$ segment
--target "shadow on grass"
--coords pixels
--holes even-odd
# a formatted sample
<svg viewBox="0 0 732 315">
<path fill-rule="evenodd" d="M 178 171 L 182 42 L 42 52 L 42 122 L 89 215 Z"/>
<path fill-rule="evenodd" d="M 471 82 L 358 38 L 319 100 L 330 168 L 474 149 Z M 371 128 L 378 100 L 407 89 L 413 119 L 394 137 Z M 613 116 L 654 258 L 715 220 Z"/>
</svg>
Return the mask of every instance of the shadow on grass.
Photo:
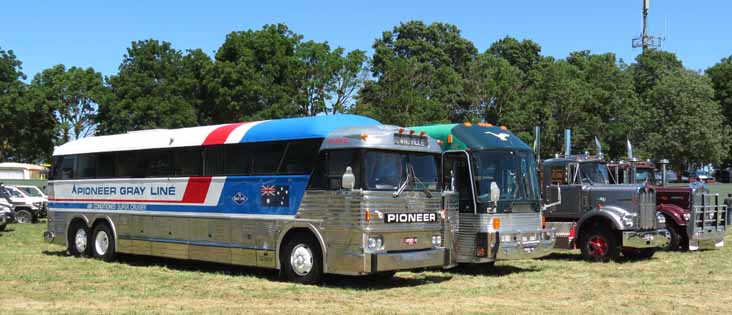
<svg viewBox="0 0 732 315">
<path fill-rule="evenodd" d="M 573 261 L 583 261 L 582 255 L 578 253 L 557 253 L 555 252 L 543 257 L 539 258 L 539 260 L 554 260 Z"/>
<path fill-rule="evenodd" d="M 525 268 L 509 265 L 500 265 L 478 264 L 461 264 L 454 268 L 445 271 L 446 273 L 466 275 L 498 277 L 514 274 L 541 271 L 537 268 Z"/>
<path fill-rule="evenodd" d="M 4 230 L 0 231 L 0 236 L 2 236 L 7 233 L 14 232 L 15 230 L 16 229 L 7 228 L 7 226 Z"/>
<path fill-rule="evenodd" d="M 172 270 L 186 272 L 197 272 L 235 276 L 249 276 L 270 281 L 284 281 L 279 275 L 279 270 L 198 261 L 159 257 L 127 254 L 117 254 L 114 262 L 136 267 L 164 267 Z M 325 275 L 321 286 L 347 288 L 361 290 L 373 290 L 415 286 L 446 281 L 451 279 L 451 276 L 432 275 L 412 277 L 402 277 L 398 276 L 387 278 L 376 276 L 353 276 Z M 73 257 L 64 250 L 57 251 L 42 251 L 44 255 L 60 257 Z"/>
</svg>

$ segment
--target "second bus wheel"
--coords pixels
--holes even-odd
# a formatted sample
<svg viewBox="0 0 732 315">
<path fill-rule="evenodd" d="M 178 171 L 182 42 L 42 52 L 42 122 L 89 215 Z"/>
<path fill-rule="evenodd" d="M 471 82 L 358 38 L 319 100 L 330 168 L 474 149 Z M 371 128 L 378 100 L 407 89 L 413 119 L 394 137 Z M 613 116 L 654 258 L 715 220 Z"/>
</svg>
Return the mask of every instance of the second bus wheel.
<svg viewBox="0 0 732 315">
<path fill-rule="evenodd" d="M 115 246 L 114 235 L 109 225 L 105 223 L 101 223 L 96 226 L 93 231 L 92 235 L 92 239 L 91 250 L 93 254 L 94 258 L 100 259 L 108 262 L 113 260 L 115 256 Z"/>
<path fill-rule="evenodd" d="M 71 255 L 78 257 L 88 257 L 90 252 L 89 245 L 89 238 L 89 230 L 85 223 L 80 221 L 76 221 L 70 226 L 69 230 L 67 244 L 68 242 L 68 250 Z"/>
<path fill-rule="evenodd" d="M 322 279 L 323 272 L 322 253 L 319 244 L 312 236 L 304 233 L 298 233 L 288 238 L 284 245 L 283 250 L 280 254 L 280 265 L 281 271 L 287 280 L 294 282 L 305 284 L 318 284 Z"/>
<path fill-rule="evenodd" d="M 620 249 L 616 237 L 607 227 L 601 226 L 594 226 L 587 231 L 582 233 L 580 240 L 580 247 L 583 258 L 590 261 L 605 262 L 616 259 L 620 253 Z"/>
</svg>

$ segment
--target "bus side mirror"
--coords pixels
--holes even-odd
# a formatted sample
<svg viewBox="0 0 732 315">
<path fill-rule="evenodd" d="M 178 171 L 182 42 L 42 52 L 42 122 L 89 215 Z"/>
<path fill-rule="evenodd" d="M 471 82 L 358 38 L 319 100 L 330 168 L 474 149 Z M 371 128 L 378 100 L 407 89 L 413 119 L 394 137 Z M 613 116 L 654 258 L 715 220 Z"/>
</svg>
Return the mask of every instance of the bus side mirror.
<svg viewBox="0 0 732 315">
<path fill-rule="evenodd" d="M 546 211 L 548 209 L 561 204 L 561 187 L 558 185 L 550 185 L 546 191 L 547 193 L 547 201 L 557 200 L 553 202 L 546 204 L 542 207 L 542 211 Z M 556 196 L 556 199 L 552 197 Z"/>
<path fill-rule="evenodd" d="M 355 176 L 352 171 L 352 169 L 349 165 L 342 176 L 342 182 L 341 180 L 342 187 L 343 189 L 347 189 L 352 190 L 355 186 Z"/>
</svg>

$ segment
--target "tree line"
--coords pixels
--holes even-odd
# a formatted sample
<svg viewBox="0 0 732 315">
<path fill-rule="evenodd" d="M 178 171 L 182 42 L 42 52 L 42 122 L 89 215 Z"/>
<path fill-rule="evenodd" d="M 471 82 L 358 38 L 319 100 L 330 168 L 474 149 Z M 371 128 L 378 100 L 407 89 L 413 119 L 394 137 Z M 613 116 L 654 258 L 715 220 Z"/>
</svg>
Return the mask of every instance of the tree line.
<svg viewBox="0 0 732 315">
<path fill-rule="evenodd" d="M 56 65 L 35 75 L 27 84 L 20 59 L 10 50 L 0 50 L 0 160 L 35 162 L 48 161 L 54 146 L 81 137 L 155 128 L 173 128 L 243 121 L 324 114 L 353 113 L 370 116 L 385 123 L 406 126 L 446 122 L 483 121 L 508 126 L 527 143 L 533 140 L 533 126 L 542 127 L 542 155 L 546 157 L 562 151 L 564 128 L 573 128 L 574 150 L 595 152 L 594 137 L 598 137 L 610 158 L 625 158 L 625 140 L 631 140 L 638 155 L 644 158 L 669 158 L 677 167 L 689 163 L 722 163 L 731 157 L 729 140 L 732 115 L 732 55 L 703 72 L 686 69 L 674 53 L 651 49 L 641 53 L 629 65 L 612 53 L 596 54 L 586 51 L 571 52 L 564 60 L 542 55 L 540 44 L 528 39 L 501 38 L 481 53 L 454 24 L 408 21 L 386 31 L 374 40 L 372 57 L 360 50 L 347 51 L 324 42 L 306 40 L 283 24 L 265 25 L 261 29 L 230 32 L 212 57 L 200 49 L 178 50 L 171 43 L 152 39 L 131 42 L 116 74 L 106 77 L 93 69 Z"/>
</svg>

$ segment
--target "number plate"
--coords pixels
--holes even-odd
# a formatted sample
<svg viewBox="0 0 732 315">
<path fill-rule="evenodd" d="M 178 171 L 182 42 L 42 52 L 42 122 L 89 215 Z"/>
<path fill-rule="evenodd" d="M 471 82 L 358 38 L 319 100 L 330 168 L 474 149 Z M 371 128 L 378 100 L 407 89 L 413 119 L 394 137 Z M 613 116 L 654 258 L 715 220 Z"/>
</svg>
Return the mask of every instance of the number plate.
<svg viewBox="0 0 732 315">
<path fill-rule="evenodd" d="M 418 238 L 416 237 L 406 237 L 408 238 L 404 238 L 403 243 L 405 245 L 416 245 L 418 242 Z"/>
</svg>

